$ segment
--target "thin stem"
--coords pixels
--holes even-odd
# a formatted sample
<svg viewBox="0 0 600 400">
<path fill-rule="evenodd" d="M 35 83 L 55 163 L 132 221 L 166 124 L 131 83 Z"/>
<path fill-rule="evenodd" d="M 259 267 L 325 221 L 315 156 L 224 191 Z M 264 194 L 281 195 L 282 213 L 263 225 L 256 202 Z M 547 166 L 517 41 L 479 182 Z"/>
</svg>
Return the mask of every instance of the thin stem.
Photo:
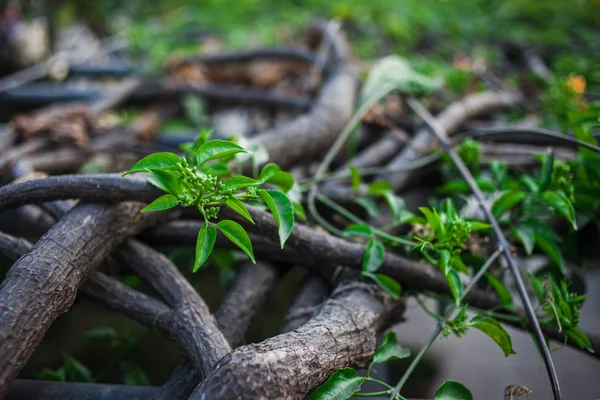
<svg viewBox="0 0 600 400">
<path fill-rule="evenodd" d="M 422 299 L 417 295 L 414 296 L 414 297 L 420 307 L 430 316 L 439 322 L 443 321 L 443 317 L 434 312 L 430 310 Z"/>
<path fill-rule="evenodd" d="M 327 171 L 336 154 L 337 154 L 352 132 L 356 125 L 360 122 L 362 118 L 378 101 L 395 88 L 394 84 L 389 84 L 382 87 L 363 103 L 356 113 L 355 112 L 348 124 L 344 128 L 328 151 L 320 165 L 315 175 L 317 182 Z M 330 224 L 321 217 L 316 207 L 315 198 L 318 192 L 318 188 L 316 184 L 312 184 L 309 191 L 307 199 L 307 203 L 309 211 L 315 220 L 331 232 L 338 235 L 341 231 Z"/>
<path fill-rule="evenodd" d="M 367 176 L 383 174 L 388 174 L 401 173 L 418 169 L 424 167 L 433 163 L 441 158 L 442 153 L 438 152 L 433 152 L 414 161 L 401 165 L 390 168 L 391 167 L 371 167 L 359 168 L 358 170 L 361 176 Z M 328 174 L 324 174 L 318 179 L 315 177 L 303 179 L 300 183 L 303 184 L 310 184 L 319 183 L 325 181 L 338 180 L 350 178 L 351 176 L 350 171 L 340 171 Z"/>
<path fill-rule="evenodd" d="M 354 129 L 360 122 L 366 113 L 386 95 L 396 88 L 394 84 L 388 84 L 381 87 L 369 98 L 365 101 L 353 115 L 351 119 L 337 138 L 324 157 L 314 177 L 318 180 L 325 174 L 334 158 L 338 153 L 343 145 L 347 140 Z"/>
<path fill-rule="evenodd" d="M 441 142 L 443 150 L 448 154 L 476 197 L 479 202 L 479 205 L 486 218 L 491 224 L 494 232 L 497 239 L 499 248 L 503 251 L 510 271 L 514 280 L 521 300 L 532 327 L 546 367 L 552 387 L 555 400 L 560 400 L 562 397 L 557 375 L 550 353 L 538 320 L 537 320 L 533 306 L 528 296 L 524 283 L 512 254 L 510 252 L 509 245 L 497 220 L 491 212 L 490 208 L 484 201 L 485 197 L 477 185 L 472 175 L 460 157 L 452 150 L 448 136 L 445 130 L 433 116 L 414 98 L 409 98 L 407 103 L 415 113 L 420 116 Z"/>
<path fill-rule="evenodd" d="M 390 395 L 389 399 L 392 400 L 400 393 L 400 391 L 428 349 L 429 349 L 441 332 L 445 324 L 457 308 L 454 303 L 447 311 L 442 319 L 438 323 L 436 329 L 433 331 L 428 340 L 423 346 L 415 357 Z M 462 302 L 477 282 L 502 253 L 502 249 L 498 248 L 488 259 L 466 288 L 463 293 L 459 301 Z"/>
<path fill-rule="evenodd" d="M 379 384 L 391 390 L 393 389 L 393 387 L 385 382 L 374 378 L 368 377 L 367 376 L 366 380 Z"/>
<path fill-rule="evenodd" d="M 345 208 L 327 197 L 319 193 L 316 195 L 316 199 L 329 207 L 344 217 L 357 224 L 363 224 L 368 225 L 367 223 Z M 371 229 L 375 235 L 387 240 L 404 245 L 411 246 L 417 245 L 417 243 L 398 237 L 389 234 L 377 228 L 371 227 Z M 341 237 L 347 236 L 342 232 Z"/>
<path fill-rule="evenodd" d="M 516 127 L 495 127 L 491 128 L 481 128 L 465 132 L 458 135 L 460 137 L 480 137 L 496 135 L 517 134 L 528 133 L 537 135 L 550 137 L 584 147 L 597 152 L 600 152 L 600 147 L 584 142 L 569 135 L 548 129 L 538 128 Z"/>
<path fill-rule="evenodd" d="M 389 395 L 390 391 L 391 390 L 387 390 L 387 391 L 374 392 L 368 393 L 356 393 L 351 396 L 355 397 L 377 397 Z"/>
</svg>

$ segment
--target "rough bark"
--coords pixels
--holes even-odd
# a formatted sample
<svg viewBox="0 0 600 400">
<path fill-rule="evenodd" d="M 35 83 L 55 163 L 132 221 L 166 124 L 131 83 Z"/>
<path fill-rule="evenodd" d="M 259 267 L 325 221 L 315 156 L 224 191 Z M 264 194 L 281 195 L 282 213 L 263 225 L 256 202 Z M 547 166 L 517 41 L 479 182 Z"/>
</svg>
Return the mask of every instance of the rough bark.
<svg viewBox="0 0 600 400">
<path fill-rule="evenodd" d="M 339 368 L 351 366 L 358 367 L 365 366 L 372 356 L 376 347 L 376 333 L 386 325 L 389 314 L 396 304 L 391 302 L 381 291 L 372 285 L 363 283 L 350 283 L 337 288 L 316 317 L 297 330 L 276 336 L 260 343 L 240 347 L 220 361 L 211 375 L 195 389 L 190 399 L 303 399 L 313 389 Z"/>
<path fill-rule="evenodd" d="M 285 317 L 280 332 L 284 333 L 292 331 L 300 327 L 310 320 L 317 311 L 319 306 L 326 300 L 330 290 L 329 285 L 325 280 L 317 275 L 309 273 L 304 279 L 292 304 L 288 310 Z"/>
<path fill-rule="evenodd" d="M 78 288 L 94 267 L 98 265 L 123 239 L 134 235 L 168 214 L 159 215 L 143 214 L 139 212 L 143 205 L 138 203 L 124 203 L 114 206 L 91 204 L 82 204 L 77 206 L 43 236 L 34 247 L 14 264 L 0 287 L 0 396 L 5 394 L 9 384 L 16 376 L 39 343 L 54 319 L 67 310 L 73 303 Z"/>
<path fill-rule="evenodd" d="M 248 263 L 241 265 L 238 271 L 238 275 L 233 285 L 229 290 L 221 306 L 217 311 L 215 315 L 221 331 L 233 348 L 238 347 L 243 341 L 246 333 L 253 319 L 260 307 L 266 300 L 272 289 L 274 288 L 280 274 L 280 270 L 276 267 L 260 261 L 256 264 Z"/>
<path fill-rule="evenodd" d="M 153 286 L 174 310 L 164 314 L 157 318 L 158 322 L 164 318 L 165 323 L 169 325 L 171 334 L 177 339 L 177 343 L 183 348 L 186 355 L 203 376 L 209 373 L 219 359 L 232 350 L 227 341 L 218 328 L 215 320 L 207 306 L 194 289 L 166 256 L 135 240 L 129 240 L 123 247 L 119 254 L 120 258 L 133 268 L 136 273 Z"/>
<path fill-rule="evenodd" d="M 256 264 L 244 264 L 236 277 L 235 281 L 215 315 L 218 325 L 233 349 L 238 347 L 242 342 L 251 321 L 258 312 L 266 300 L 267 296 L 276 285 L 281 272 L 276 267 L 260 262 Z M 202 376 L 188 360 L 184 360 L 174 372 L 168 381 L 153 399 L 170 400 L 187 398 L 197 384 L 202 380 Z"/>
</svg>

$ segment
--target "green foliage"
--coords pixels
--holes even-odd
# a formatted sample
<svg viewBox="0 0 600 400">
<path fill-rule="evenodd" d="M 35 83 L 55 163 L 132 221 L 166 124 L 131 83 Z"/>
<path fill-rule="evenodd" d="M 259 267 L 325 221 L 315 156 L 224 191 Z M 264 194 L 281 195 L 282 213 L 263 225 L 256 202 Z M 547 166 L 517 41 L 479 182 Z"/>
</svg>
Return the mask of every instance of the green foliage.
<svg viewBox="0 0 600 400">
<path fill-rule="evenodd" d="M 313 392 L 308 397 L 309 400 L 328 400 L 349 399 L 354 394 L 360 391 L 362 385 L 365 380 L 365 377 L 358 377 L 355 370 L 351 368 L 344 368 L 338 370 Z"/>
<path fill-rule="evenodd" d="M 180 204 L 185 207 L 195 206 L 204 218 L 204 224 L 199 232 L 196 248 L 196 256 L 193 268 L 194 273 L 208 260 L 216 241 L 217 231 L 221 232 L 255 262 L 251 241 L 244 228 L 239 224 L 230 220 L 222 220 L 216 224 L 210 221 L 216 219 L 222 206 L 226 206 L 233 210 L 251 223 L 254 222 L 243 201 L 257 202 L 262 199 L 272 213 L 278 227 L 280 243 L 282 248 L 292 232 L 297 206 L 285 192 L 290 192 L 295 184 L 293 176 L 283 171 L 275 164 L 267 164 L 261 172 L 259 180 L 244 176 L 233 176 L 228 166 L 237 154 L 247 152 L 243 147 L 230 141 L 218 140 L 210 140 L 210 131 L 203 131 L 194 142 L 183 146 L 185 153 L 182 158 L 173 153 L 156 153 L 148 156 L 139 161 L 124 175 L 143 172 L 149 172 L 149 183 L 168 193 L 158 198 L 141 211 L 145 212 L 167 210 Z M 281 190 L 261 189 L 262 184 L 274 186 Z"/>
<path fill-rule="evenodd" d="M 362 89 L 359 103 L 364 103 L 370 98 L 383 88 L 388 87 L 392 90 L 398 90 L 406 94 L 421 95 L 429 93 L 440 88 L 443 82 L 438 79 L 434 79 L 421 74 L 415 71 L 407 60 L 398 56 L 392 55 L 379 60 L 371 69 Z"/>
<path fill-rule="evenodd" d="M 542 313 L 540 317 L 540 322 L 547 325 L 556 327 L 559 331 L 564 333 L 566 337 L 573 339 L 580 347 L 593 353 L 595 351 L 584 333 L 578 327 L 581 313 L 580 310 L 581 304 L 587 296 L 569 292 L 567 282 L 563 280 L 558 283 L 550 276 L 541 279 L 532 274 L 528 274 L 539 303 L 539 307 Z"/>
<path fill-rule="evenodd" d="M 506 330 L 494 319 L 490 317 L 480 316 L 474 316 L 469 322 L 469 326 L 473 327 L 483 332 L 498 344 L 506 357 L 512 354 L 516 354 L 512 347 L 512 342 L 510 337 Z"/>
<path fill-rule="evenodd" d="M 408 358 L 410 355 L 410 349 L 401 346 L 397 341 L 395 333 L 392 331 L 388 331 L 385 336 L 383 341 L 374 354 L 372 364 L 377 363 L 383 363 L 387 362 L 391 360 Z"/>
<path fill-rule="evenodd" d="M 459 382 L 451 380 L 446 380 L 440 387 L 436 392 L 434 396 L 434 400 L 472 400 L 473 398 L 472 394 L 464 385 Z"/>
<path fill-rule="evenodd" d="M 58 381 L 83 382 L 93 382 L 91 371 L 83 364 L 74 358 L 66 354 L 63 354 L 63 365 L 55 370 L 45 368 L 38 374 L 38 378 L 43 380 Z"/>
</svg>

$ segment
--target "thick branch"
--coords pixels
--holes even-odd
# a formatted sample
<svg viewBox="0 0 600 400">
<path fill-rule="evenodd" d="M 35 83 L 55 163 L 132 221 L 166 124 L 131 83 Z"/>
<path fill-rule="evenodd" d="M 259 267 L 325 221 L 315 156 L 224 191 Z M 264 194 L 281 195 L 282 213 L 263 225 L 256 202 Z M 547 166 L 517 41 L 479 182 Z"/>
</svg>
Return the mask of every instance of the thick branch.
<svg viewBox="0 0 600 400">
<path fill-rule="evenodd" d="M 260 262 L 256 264 L 244 264 L 239 272 L 233 285 L 215 315 L 218 324 L 225 337 L 233 348 L 237 347 L 243 340 L 250 323 L 266 300 L 269 292 L 275 287 L 280 274 L 277 268 Z M 154 399 L 168 400 L 186 398 L 202 379 L 202 375 L 185 359 L 178 367 Z"/>
<path fill-rule="evenodd" d="M 264 262 L 257 262 L 257 264 L 247 263 L 240 266 L 236 279 L 233 285 L 229 290 L 215 316 L 224 335 L 234 349 L 241 344 L 253 318 L 267 298 L 271 291 L 275 286 L 280 274 L 280 270 L 276 267 Z"/>
<path fill-rule="evenodd" d="M 96 266 L 125 238 L 136 234 L 146 227 L 156 222 L 162 216 L 139 213 L 142 205 L 138 203 L 125 203 L 114 206 L 83 204 L 77 206 L 43 236 L 38 243 L 11 268 L 0 288 L 0 396 L 6 393 L 8 385 L 16 376 L 39 343 L 54 319 L 67 310 L 73 303 L 78 288 L 89 273 Z"/>
<path fill-rule="evenodd" d="M 259 398 L 280 399 L 304 399 L 308 392 L 323 381 L 339 368 L 350 366 L 358 367 L 365 366 L 372 356 L 376 347 L 376 333 L 386 325 L 388 315 L 395 306 L 372 285 L 361 283 L 350 283 L 339 287 L 325 304 L 317 316 L 297 330 L 276 336 L 259 343 L 241 347 L 221 360 L 211 375 L 195 390 L 190 399 L 255 399 Z"/>
<path fill-rule="evenodd" d="M 328 283 L 322 278 L 315 274 L 309 273 L 304 279 L 292 304 L 288 310 L 284 319 L 281 329 L 281 334 L 295 330 L 309 321 L 318 310 L 318 307 L 325 301 L 330 290 Z"/>
</svg>

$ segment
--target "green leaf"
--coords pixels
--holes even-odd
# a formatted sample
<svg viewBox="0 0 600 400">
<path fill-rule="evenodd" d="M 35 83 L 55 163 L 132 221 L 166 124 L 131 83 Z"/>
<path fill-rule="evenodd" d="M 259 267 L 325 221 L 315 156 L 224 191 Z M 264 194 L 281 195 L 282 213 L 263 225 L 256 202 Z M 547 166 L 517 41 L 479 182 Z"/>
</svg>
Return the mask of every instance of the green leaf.
<svg viewBox="0 0 600 400">
<path fill-rule="evenodd" d="M 462 383 L 452 380 L 446 380 L 440 387 L 437 391 L 434 396 L 434 400 L 473 400 L 472 394 Z"/>
<path fill-rule="evenodd" d="M 246 152 L 246 150 L 240 146 L 230 141 L 218 140 L 212 140 L 203 144 L 198 150 L 196 154 L 196 159 L 197 165 L 201 165 L 203 163 L 207 161 L 227 157 L 239 153 Z"/>
<path fill-rule="evenodd" d="M 140 211 L 145 212 L 165 210 L 175 207 L 179 203 L 178 199 L 174 196 L 170 194 L 166 194 L 156 199 L 151 203 Z"/>
<path fill-rule="evenodd" d="M 281 171 L 280 167 L 276 164 L 272 163 L 268 163 L 270 164 L 265 165 L 262 170 L 259 177 L 260 181 L 264 183 L 270 178 L 276 174 L 276 173 Z"/>
<path fill-rule="evenodd" d="M 168 152 L 159 152 L 147 156 L 140 160 L 128 171 L 121 175 L 124 176 L 130 174 L 142 172 L 146 172 L 150 170 L 165 169 L 172 169 L 176 167 L 181 160 L 176 154 Z"/>
<path fill-rule="evenodd" d="M 443 249 L 439 251 L 440 256 L 439 265 L 445 275 L 447 274 L 451 267 L 450 261 L 451 259 L 451 254 L 449 250 Z"/>
<path fill-rule="evenodd" d="M 216 229 L 206 223 L 202 225 L 198 235 L 196 246 L 196 258 L 194 263 L 193 272 L 196 272 L 206 261 L 210 255 L 214 246 L 216 239 Z"/>
<path fill-rule="evenodd" d="M 183 103 L 184 108 L 187 116 L 191 123 L 197 128 L 199 128 L 206 123 L 208 119 L 205 113 L 205 108 L 203 102 L 200 98 L 190 95 L 189 95 L 184 98 Z"/>
<path fill-rule="evenodd" d="M 74 382 L 92 382 L 92 375 L 90 370 L 84 365 L 80 362 L 74 358 L 64 354 L 64 366 L 66 374 L 66 380 Z"/>
<path fill-rule="evenodd" d="M 388 331 L 384 338 L 383 342 L 376 351 L 373 357 L 373 363 L 384 363 L 388 361 L 398 359 L 402 359 L 406 358 L 410 356 L 410 349 L 400 346 L 397 341 L 395 333 L 392 331 Z"/>
<path fill-rule="evenodd" d="M 287 172 L 281 170 L 279 166 L 273 163 L 269 163 L 262 170 L 259 178 L 262 183 L 268 183 L 276 186 L 286 193 L 290 191 L 294 185 L 295 181 L 293 175 Z"/>
<path fill-rule="evenodd" d="M 548 188 L 550 184 L 552 179 L 552 175 L 554 167 L 554 155 L 551 148 L 549 149 L 544 156 L 542 164 L 540 180 L 540 185 L 539 189 L 541 193 Z"/>
<path fill-rule="evenodd" d="M 389 294 L 392 298 L 396 300 L 400 299 L 401 289 L 401 285 L 391 277 L 381 274 L 374 274 L 370 272 L 363 271 L 362 275 L 371 279 L 375 281 L 378 285 L 381 288 Z"/>
<path fill-rule="evenodd" d="M 44 368 L 38 375 L 38 379 L 50 381 L 62 381 L 62 382 L 66 381 L 66 378 L 65 369 L 62 367 L 55 370 L 52 370 L 48 368 Z"/>
<path fill-rule="evenodd" d="M 294 215 L 304 221 L 306 221 L 306 214 L 304 208 L 301 203 L 297 202 L 295 202 L 293 203 L 294 207 Z"/>
<path fill-rule="evenodd" d="M 351 175 L 352 189 L 352 190 L 356 192 L 360 187 L 362 180 L 359 170 L 354 166 L 350 164 L 349 169 Z"/>
<path fill-rule="evenodd" d="M 214 175 L 220 178 L 226 177 L 232 175 L 232 173 L 225 162 L 215 162 L 217 163 L 206 164 L 200 168 L 201 172 L 207 175 L 209 174 Z"/>
<path fill-rule="evenodd" d="M 441 236 L 445 235 L 445 230 L 444 225 L 439 215 L 436 210 L 431 210 L 425 207 L 420 207 L 419 209 L 426 219 L 431 229 Z"/>
<path fill-rule="evenodd" d="M 565 332 L 567 336 L 577 343 L 580 348 L 588 350 L 591 353 L 595 353 L 595 349 L 591 345 L 589 340 L 585 333 L 578 328 L 571 327 Z"/>
<path fill-rule="evenodd" d="M 130 361 L 125 361 L 121 362 L 120 367 L 123 373 L 123 381 L 126 385 L 143 386 L 151 386 L 152 384 L 150 380 L 143 370 L 136 364 Z"/>
<path fill-rule="evenodd" d="M 385 192 L 383 195 L 392 213 L 394 220 L 398 220 L 402 217 L 405 204 L 402 198 L 396 196 L 391 192 Z"/>
<path fill-rule="evenodd" d="M 226 205 L 241 215 L 254 225 L 254 222 L 251 217 L 244 203 L 238 199 L 234 198 L 233 199 L 227 200 L 225 203 Z"/>
<path fill-rule="evenodd" d="M 471 231 L 478 231 L 485 230 L 491 228 L 491 225 L 487 223 L 475 220 L 470 220 L 468 221 L 471 227 Z"/>
<path fill-rule="evenodd" d="M 563 192 L 559 191 L 549 191 L 542 193 L 541 198 L 542 200 L 569 221 L 574 229 L 577 230 L 577 225 L 575 217 L 575 211 L 571 202 L 569 198 L 565 196 Z"/>
<path fill-rule="evenodd" d="M 291 190 L 294 185 L 295 181 L 294 176 L 290 173 L 284 171 L 280 171 L 275 174 L 266 181 L 265 183 L 271 184 L 276 186 L 283 191 L 287 193 Z"/>
<path fill-rule="evenodd" d="M 530 193 L 538 193 L 539 191 L 539 185 L 537 181 L 532 177 L 528 175 L 522 175 L 520 178 L 521 183 L 523 184 Z"/>
<path fill-rule="evenodd" d="M 347 227 L 343 232 L 349 236 L 354 236 L 370 238 L 373 236 L 373 232 L 370 226 L 369 226 L 365 224 L 351 224 L 351 225 Z"/>
<path fill-rule="evenodd" d="M 490 163 L 490 169 L 495 182 L 499 185 L 503 182 L 506 176 L 507 169 L 506 165 L 496 160 L 491 160 Z"/>
<path fill-rule="evenodd" d="M 515 309 L 510 292 L 502 282 L 490 273 L 489 272 L 485 274 L 485 276 L 491 285 L 498 296 L 500 300 L 503 307 L 508 310 L 513 310 Z"/>
<path fill-rule="evenodd" d="M 308 400 L 345 400 L 350 398 L 354 394 L 360 391 L 362 385 L 365 379 L 364 377 L 358 377 L 355 370 L 351 368 L 343 368 L 338 370 L 314 391 L 309 395 Z"/>
<path fill-rule="evenodd" d="M 229 220 L 220 221 L 217 226 L 226 237 L 235 244 L 249 256 L 253 263 L 256 263 L 250 239 L 247 233 L 241 225 L 233 221 Z"/>
<path fill-rule="evenodd" d="M 102 327 L 100 328 L 92 329 L 86 332 L 85 333 L 85 337 L 90 340 L 99 342 L 103 342 L 107 343 L 112 347 L 117 347 L 119 344 L 119 338 L 117 333 L 115 329 L 110 327 Z"/>
<path fill-rule="evenodd" d="M 182 192 L 181 185 L 178 178 L 178 173 L 164 170 L 151 170 L 150 172 L 149 183 L 153 185 L 161 190 L 169 193 L 173 195 L 176 195 Z"/>
<path fill-rule="evenodd" d="M 438 89 L 442 86 L 443 81 L 438 78 L 432 78 L 419 73 L 414 70 L 406 59 L 395 55 L 390 55 L 378 61 L 371 70 L 362 88 L 359 103 L 361 104 L 376 94 L 384 86 L 388 86 L 407 94 L 426 94 Z"/>
<path fill-rule="evenodd" d="M 452 193 L 470 193 L 471 191 L 470 187 L 464 179 L 458 179 L 449 182 L 441 186 L 438 190 L 438 192 L 449 194 Z M 483 178 L 476 178 L 475 181 L 478 187 L 484 192 L 491 192 L 495 190 L 493 182 L 487 179 Z"/>
<path fill-rule="evenodd" d="M 512 354 L 516 354 L 512 347 L 511 339 L 507 331 L 494 319 L 490 317 L 480 316 L 475 316 L 470 320 L 469 325 L 478 329 L 487 335 L 499 345 L 506 357 Z"/>
<path fill-rule="evenodd" d="M 246 188 L 252 186 L 256 186 L 260 184 L 260 181 L 252 179 L 248 177 L 242 176 L 235 176 L 223 182 L 223 190 L 231 190 L 235 191 L 239 189 Z"/>
<path fill-rule="evenodd" d="M 531 256 L 535 242 L 535 229 L 532 225 L 525 222 L 521 222 L 511 230 L 516 239 L 520 241 L 523 245 L 527 254 Z"/>
<path fill-rule="evenodd" d="M 562 275 L 566 274 L 564 263 L 558 244 L 549 238 L 540 233 L 536 232 L 535 239 L 535 244 L 541 251 L 545 253 L 554 264 L 558 266 L 560 271 Z"/>
<path fill-rule="evenodd" d="M 393 192 L 393 190 L 390 183 L 386 181 L 375 181 L 368 186 L 367 191 L 369 193 L 375 195 L 382 195 L 388 192 Z"/>
<path fill-rule="evenodd" d="M 367 244 L 363 260 L 363 264 L 362 269 L 367 272 L 374 272 L 378 270 L 383 262 L 385 251 L 384 246 L 379 242 L 372 238 Z"/>
<path fill-rule="evenodd" d="M 458 272 L 452 269 L 450 269 L 446 275 L 445 274 L 450 289 L 452 294 L 455 301 L 455 305 L 458 307 L 460 306 L 460 302 L 463 294 L 463 285 Z"/>
<path fill-rule="evenodd" d="M 293 204 L 286 194 L 275 190 L 259 190 L 258 193 L 260 197 L 264 200 L 271 212 L 278 226 L 278 231 L 281 248 L 283 248 L 285 243 L 291 234 L 294 224 L 294 206 Z"/>
<path fill-rule="evenodd" d="M 527 197 L 527 193 L 520 190 L 512 190 L 503 193 L 494 203 L 491 208 L 492 213 L 494 217 L 499 218 L 520 203 Z"/>
<path fill-rule="evenodd" d="M 545 290 L 543 285 L 541 281 L 531 273 L 528 273 L 528 274 L 536 295 L 540 304 L 544 303 L 545 297 Z"/>
<path fill-rule="evenodd" d="M 375 218 L 379 215 L 379 210 L 377 205 L 373 199 L 369 197 L 364 196 L 356 198 L 356 203 L 358 204 L 365 209 L 370 217 Z"/>
</svg>

